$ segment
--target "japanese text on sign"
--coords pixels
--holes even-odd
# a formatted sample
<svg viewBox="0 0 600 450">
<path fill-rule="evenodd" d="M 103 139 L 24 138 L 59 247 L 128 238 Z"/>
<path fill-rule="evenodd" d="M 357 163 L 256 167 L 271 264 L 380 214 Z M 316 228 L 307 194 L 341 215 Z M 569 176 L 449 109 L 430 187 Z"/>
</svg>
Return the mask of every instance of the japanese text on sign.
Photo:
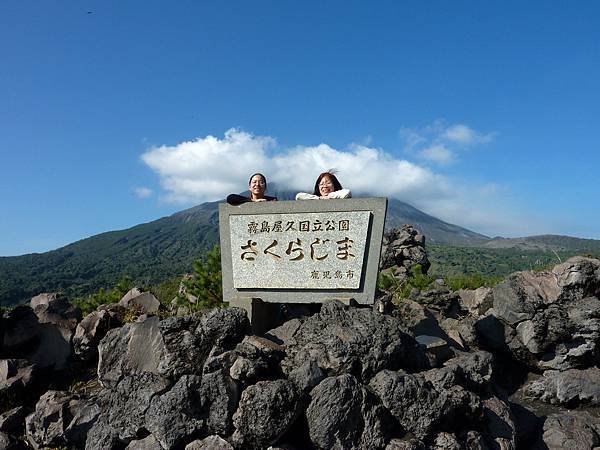
<svg viewBox="0 0 600 450">
<path fill-rule="evenodd" d="M 370 211 L 348 211 L 342 212 L 281 214 L 247 215 L 233 215 L 229 217 L 232 240 L 231 245 L 234 287 L 238 288 L 343 289 L 357 289 L 360 283 L 370 218 Z"/>
</svg>

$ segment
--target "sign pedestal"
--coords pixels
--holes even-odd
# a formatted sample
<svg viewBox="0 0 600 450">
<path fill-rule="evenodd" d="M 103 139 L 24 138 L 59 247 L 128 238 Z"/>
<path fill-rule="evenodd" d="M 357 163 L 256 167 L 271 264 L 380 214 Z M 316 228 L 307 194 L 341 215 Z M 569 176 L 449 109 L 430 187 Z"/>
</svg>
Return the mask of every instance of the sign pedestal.
<svg viewBox="0 0 600 450">
<path fill-rule="evenodd" d="M 219 204 L 219 218 L 224 300 L 247 311 L 254 333 L 263 333 L 272 328 L 281 316 L 280 304 L 299 304 L 322 303 L 329 300 L 339 300 L 346 304 L 372 305 L 374 301 L 385 218 L 387 210 L 387 198 L 360 198 L 356 199 L 292 201 L 245 203 L 239 206 Z"/>
</svg>

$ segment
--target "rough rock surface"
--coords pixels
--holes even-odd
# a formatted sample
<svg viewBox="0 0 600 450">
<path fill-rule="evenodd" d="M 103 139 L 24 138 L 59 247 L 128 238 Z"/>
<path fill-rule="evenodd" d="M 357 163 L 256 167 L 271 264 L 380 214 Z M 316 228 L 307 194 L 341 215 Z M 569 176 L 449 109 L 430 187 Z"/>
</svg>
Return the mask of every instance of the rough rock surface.
<svg viewBox="0 0 600 450">
<path fill-rule="evenodd" d="M 27 438 L 34 448 L 68 446 L 81 446 L 85 441 L 87 433 L 100 412 L 100 408 L 95 402 L 76 398 L 66 392 L 58 391 L 47 391 L 38 401 L 35 412 L 28 416 L 25 421 Z"/>
<path fill-rule="evenodd" d="M 549 450 L 569 450 L 596 449 L 600 444 L 600 419 L 589 414 L 585 413 L 566 413 L 551 414 L 547 417 L 544 423 L 543 434 L 543 442 Z"/>
<path fill-rule="evenodd" d="M 145 314 L 150 315 L 158 312 L 160 305 L 159 301 L 151 292 L 142 292 L 137 288 L 132 288 L 118 303 L 125 308 L 132 310 L 139 314 Z"/>
<path fill-rule="evenodd" d="M 384 370 L 378 373 L 370 382 L 370 386 L 405 431 L 410 432 L 422 439 L 428 437 L 438 427 L 445 429 L 460 429 L 478 421 L 482 413 L 481 400 L 474 394 L 466 390 L 459 385 L 451 385 L 451 389 L 444 389 L 438 390 L 436 385 L 422 376 Z"/>
<path fill-rule="evenodd" d="M 532 382 L 525 387 L 526 394 L 552 404 L 558 404 L 571 407 L 581 404 L 592 406 L 600 406 L 600 369 L 595 367 L 584 370 L 572 369 L 563 372 L 551 370 L 545 371 L 540 379 Z"/>
<path fill-rule="evenodd" d="M 75 311 L 56 295 L 41 296 L 28 306 L 14 308 L 3 316 L 0 344 L 0 445 L 22 448 L 24 432 L 29 446 L 99 449 L 134 449 L 199 448 L 292 450 L 301 448 L 378 449 L 442 449 L 591 448 L 600 446 L 599 391 L 600 306 L 598 297 L 600 260 L 574 258 L 548 272 L 515 274 L 493 289 L 456 294 L 439 282 L 434 289 L 415 294 L 390 312 L 329 302 L 311 316 L 299 315 L 261 336 L 248 335 L 249 323 L 244 311 L 235 308 L 213 310 L 204 314 L 163 319 L 143 314 L 133 323 L 122 325 L 129 312 L 122 304 L 105 305 L 79 323 L 70 346 L 82 356 L 60 371 L 55 363 L 41 369 L 31 363 L 31 357 L 53 342 L 42 330 L 47 327 L 62 341 L 73 333 Z M 82 367 L 85 379 L 71 378 Z M 97 367 L 93 353 L 97 346 L 99 354 Z M 131 291 L 129 302 L 140 295 Z"/>
<path fill-rule="evenodd" d="M 457 292 L 460 298 L 460 301 L 464 309 L 468 310 L 472 314 L 477 316 L 485 314 L 493 305 L 493 289 L 486 287 L 481 287 L 473 290 L 461 289 Z"/>
<path fill-rule="evenodd" d="M 481 343 L 489 348 L 509 353 L 517 360 L 537 370 L 553 369 L 558 370 L 587 367 L 600 363 L 600 300 L 597 296 L 600 276 L 600 261 L 582 257 L 575 257 L 549 271 L 543 272 L 516 272 L 493 289 L 493 307 L 477 321 L 476 327 Z"/>
<path fill-rule="evenodd" d="M 410 225 L 405 225 L 400 229 L 392 229 L 385 233 L 383 239 L 380 267 L 383 270 L 387 269 L 394 276 L 402 280 L 408 276 L 412 267 L 417 264 L 421 266 L 423 273 L 427 273 L 430 265 L 425 249 L 425 237 L 416 230 Z"/>
<path fill-rule="evenodd" d="M 385 445 L 386 437 L 385 430 L 387 418 L 383 407 L 379 404 L 374 396 L 352 375 L 345 374 L 335 377 L 330 377 L 322 381 L 311 393 L 311 401 L 306 412 L 310 440 L 318 448 L 381 448 Z"/>
<path fill-rule="evenodd" d="M 73 337 L 73 347 L 76 354 L 83 360 L 91 360 L 97 356 L 97 348 L 99 343 L 109 330 L 121 325 L 120 321 L 115 320 L 114 316 L 107 310 L 99 310 L 93 312 L 88 315 L 78 324 Z"/>
<path fill-rule="evenodd" d="M 427 359 L 415 339 L 405 332 L 397 318 L 378 314 L 369 309 L 350 308 L 337 301 L 330 301 L 323 305 L 320 312 L 306 319 L 286 344 L 286 357 L 281 363 L 284 373 L 288 374 L 294 369 L 301 366 L 308 361 L 313 361 L 329 376 L 350 373 L 366 380 L 382 369 L 396 369 L 403 368 L 413 371 L 427 367 Z"/>
<path fill-rule="evenodd" d="M 39 367 L 53 367 L 58 370 L 63 368 L 72 352 L 71 339 L 78 322 L 81 318 L 81 311 L 73 306 L 65 299 L 60 297 L 56 294 L 42 294 L 33 298 L 31 302 L 32 307 L 26 306 L 19 306 L 11 310 L 4 318 L 2 330 L 2 355 L 8 358 L 15 357 L 27 359 L 30 363 L 35 364 Z"/>
<path fill-rule="evenodd" d="M 217 435 L 212 435 L 201 440 L 197 440 L 192 442 L 185 447 L 185 450 L 234 450 L 234 448 L 224 439 Z"/>
<path fill-rule="evenodd" d="M 262 449 L 274 443 L 289 429 L 300 414 L 300 402 L 294 384 L 287 380 L 275 380 L 273 381 L 261 381 L 245 389 L 241 397 L 238 409 L 233 416 L 234 425 L 236 429 L 233 438 L 237 444 L 245 448 L 251 448 Z"/>
</svg>

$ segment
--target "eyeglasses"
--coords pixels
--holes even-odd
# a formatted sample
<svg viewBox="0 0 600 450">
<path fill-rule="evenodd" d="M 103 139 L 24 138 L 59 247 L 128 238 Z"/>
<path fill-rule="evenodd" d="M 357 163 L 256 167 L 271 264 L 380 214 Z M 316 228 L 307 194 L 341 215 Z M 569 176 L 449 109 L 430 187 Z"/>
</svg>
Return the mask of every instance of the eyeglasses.
<svg viewBox="0 0 600 450">
<path fill-rule="evenodd" d="M 321 181 L 318 186 L 321 187 L 329 186 L 333 186 L 333 183 L 331 181 L 327 180 L 325 181 Z"/>
</svg>

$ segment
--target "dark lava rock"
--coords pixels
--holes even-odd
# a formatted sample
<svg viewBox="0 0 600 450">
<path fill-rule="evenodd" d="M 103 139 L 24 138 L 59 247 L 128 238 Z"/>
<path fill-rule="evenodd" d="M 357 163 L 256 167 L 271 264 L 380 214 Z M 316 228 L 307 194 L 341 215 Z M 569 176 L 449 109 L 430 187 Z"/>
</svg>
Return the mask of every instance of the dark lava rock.
<svg viewBox="0 0 600 450">
<path fill-rule="evenodd" d="M 301 408 L 299 397 L 293 384 L 287 380 L 276 380 L 272 381 L 261 381 L 245 389 L 242 394 L 237 412 L 233 415 L 233 422 L 236 430 L 232 438 L 236 444 L 244 448 L 250 448 L 261 449 L 277 442 L 292 425 L 300 414 Z"/>
<path fill-rule="evenodd" d="M 335 377 L 331 377 L 324 380 L 311 391 L 311 401 L 306 412 L 306 416 L 310 440 L 318 448 L 356 449 L 361 448 L 377 449 L 384 447 L 387 439 L 386 430 L 389 420 L 384 409 L 374 396 L 351 375 L 346 374 Z"/>
<path fill-rule="evenodd" d="M 100 408 L 94 401 L 79 399 L 63 391 L 47 391 L 38 401 L 35 412 L 28 416 L 25 422 L 27 439 L 34 448 L 68 446 L 82 447 L 85 441 L 87 433 L 90 428 L 100 413 Z"/>
<path fill-rule="evenodd" d="M 589 414 L 577 412 L 566 412 L 562 413 L 552 414 L 547 417 L 543 427 L 543 442 L 548 450 L 575 450 L 594 449 L 600 445 L 600 419 Z"/>
<path fill-rule="evenodd" d="M 199 418 L 201 404 L 199 400 L 199 393 L 201 382 L 201 377 L 193 375 L 183 375 L 169 391 L 161 395 L 154 396 L 148 409 L 145 414 L 145 420 L 146 428 L 164 448 L 172 448 L 203 429 L 205 424 Z"/>
<path fill-rule="evenodd" d="M 308 361 L 314 361 L 328 376 L 350 373 L 367 380 L 380 370 L 387 368 L 393 369 L 404 368 L 412 371 L 426 368 L 428 364 L 424 353 L 415 340 L 403 330 L 399 319 L 389 316 L 379 314 L 370 309 L 350 308 L 337 301 L 330 301 L 323 304 L 320 312 L 305 320 L 286 344 L 286 356 L 281 365 L 284 372 L 288 374 L 294 369 L 303 365 Z"/>
<path fill-rule="evenodd" d="M 397 420 L 406 432 L 412 433 L 419 438 L 425 438 L 438 428 L 449 430 L 456 429 L 462 429 L 472 423 L 480 422 L 482 411 L 481 400 L 474 394 L 466 390 L 459 385 L 454 385 L 450 382 L 436 385 L 419 374 L 406 374 L 386 370 L 382 370 L 372 379 L 369 385 L 381 400 L 383 404 Z"/>
<path fill-rule="evenodd" d="M 584 370 L 572 369 L 563 372 L 550 370 L 544 372 L 543 377 L 528 384 L 525 388 L 526 395 L 537 398 L 547 403 L 572 407 L 583 404 L 589 406 L 600 406 L 600 369 L 595 367 Z"/>
</svg>

